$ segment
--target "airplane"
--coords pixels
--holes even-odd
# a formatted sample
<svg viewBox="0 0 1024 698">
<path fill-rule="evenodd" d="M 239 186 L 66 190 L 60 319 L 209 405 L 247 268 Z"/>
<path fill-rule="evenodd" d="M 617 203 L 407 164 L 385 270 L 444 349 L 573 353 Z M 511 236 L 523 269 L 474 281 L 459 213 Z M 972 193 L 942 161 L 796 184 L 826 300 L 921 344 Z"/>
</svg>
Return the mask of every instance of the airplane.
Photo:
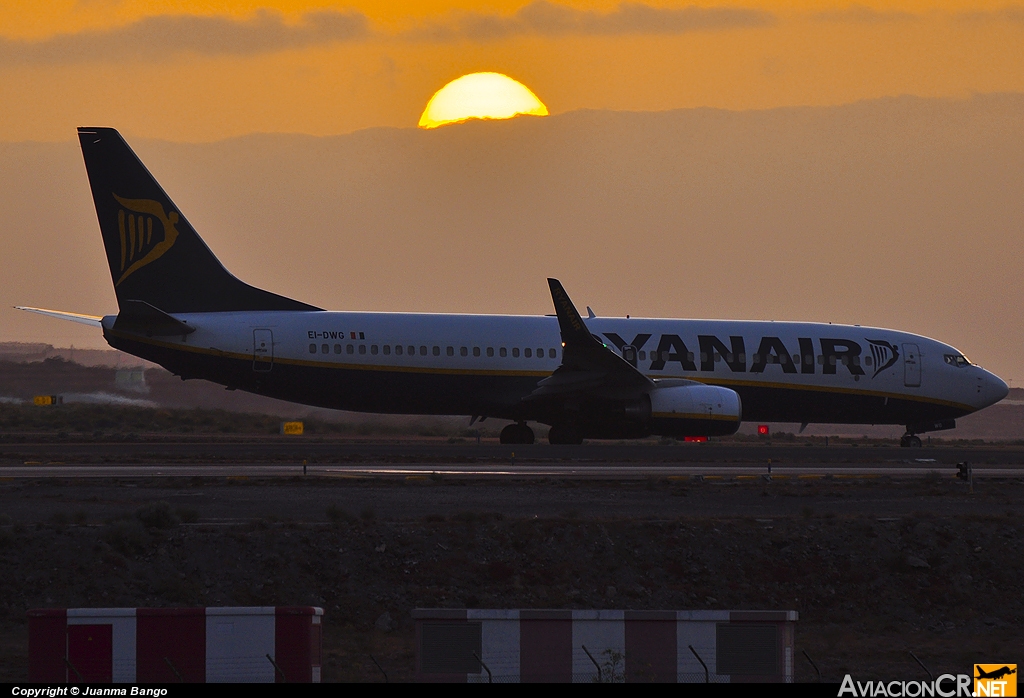
<svg viewBox="0 0 1024 698">
<path fill-rule="evenodd" d="M 1012 669 L 1008 666 L 1004 666 L 1000 668 L 987 673 L 979 667 L 977 669 L 979 675 L 974 678 L 981 679 L 995 679 L 997 680 L 1016 673 L 1016 669 Z"/>
<path fill-rule="evenodd" d="M 158 364 L 184 379 L 205 379 L 228 387 L 313 406 L 363 412 L 429 415 L 461 415 L 510 421 L 500 432 L 501 444 L 530 444 L 536 439 L 529 422 L 548 424 L 550 444 L 580 444 L 582 440 L 732 435 L 743 421 L 808 423 L 889 424 L 906 426 L 901 446 L 921 446 L 920 433 L 954 428 L 956 419 L 998 402 L 1008 394 L 1007 384 L 953 347 L 929 338 L 889 329 L 823 323 L 598 317 L 589 309 L 584 320 L 558 280 L 548 279 L 554 316 L 335 312 L 250 286 L 228 272 L 117 131 L 111 128 L 78 128 L 78 132 L 118 305 L 118 314 L 103 317 L 26 307 L 20 309 L 99 327 L 110 346 Z"/>
</svg>

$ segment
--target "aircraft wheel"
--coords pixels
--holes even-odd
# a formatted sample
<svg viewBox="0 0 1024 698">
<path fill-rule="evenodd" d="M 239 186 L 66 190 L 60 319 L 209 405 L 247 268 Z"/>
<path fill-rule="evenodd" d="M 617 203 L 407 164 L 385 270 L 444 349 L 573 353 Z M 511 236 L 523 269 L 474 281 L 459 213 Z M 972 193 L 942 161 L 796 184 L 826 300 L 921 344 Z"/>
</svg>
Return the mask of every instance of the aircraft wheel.
<svg viewBox="0 0 1024 698">
<path fill-rule="evenodd" d="M 516 424 L 510 424 L 503 428 L 499 437 L 499 442 L 502 444 L 516 445 L 517 444 L 529 445 L 534 443 L 535 437 L 533 430 L 524 423 L 518 423 Z"/>
<path fill-rule="evenodd" d="M 514 444 L 518 443 L 517 439 L 518 435 L 518 429 L 519 425 L 515 424 L 509 424 L 501 430 L 499 437 L 499 442 L 502 444 Z"/>
<path fill-rule="evenodd" d="M 922 440 L 917 436 L 908 434 L 901 437 L 900 444 L 901 447 L 907 447 L 920 448 L 922 445 Z"/>
<path fill-rule="evenodd" d="M 583 438 L 575 428 L 569 425 L 556 425 L 551 426 L 548 436 L 549 443 L 552 445 L 579 445 L 583 443 Z"/>
</svg>

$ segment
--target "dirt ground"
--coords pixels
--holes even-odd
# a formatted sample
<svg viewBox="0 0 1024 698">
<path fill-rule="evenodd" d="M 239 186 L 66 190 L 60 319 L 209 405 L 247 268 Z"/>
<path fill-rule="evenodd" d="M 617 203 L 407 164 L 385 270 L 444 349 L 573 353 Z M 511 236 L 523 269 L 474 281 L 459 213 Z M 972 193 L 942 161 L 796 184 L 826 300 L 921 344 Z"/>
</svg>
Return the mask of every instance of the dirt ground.
<svg viewBox="0 0 1024 698">
<path fill-rule="evenodd" d="M 0 488 L 0 682 L 26 680 L 28 608 L 102 606 L 316 605 L 324 607 L 324 681 L 384 681 L 374 658 L 395 682 L 413 678 L 414 634 L 410 610 L 420 607 L 668 609 L 768 609 L 800 611 L 796 634 L 798 681 L 817 678 L 801 652 L 807 651 L 831 682 L 849 672 L 860 678 L 927 678 L 910 654 L 914 653 L 934 672 L 966 673 L 973 662 L 1015 662 L 1024 646 L 1024 560 L 1021 544 L 1024 482 L 1009 479 L 980 482 L 973 496 L 953 478 L 928 475 L 904 480 L 825 480 L 776 482 L 612 481 L 513 481 L 503 485 L 466 480 L 217 479 L 85 481 L 2 480 Z"/>
</svg>

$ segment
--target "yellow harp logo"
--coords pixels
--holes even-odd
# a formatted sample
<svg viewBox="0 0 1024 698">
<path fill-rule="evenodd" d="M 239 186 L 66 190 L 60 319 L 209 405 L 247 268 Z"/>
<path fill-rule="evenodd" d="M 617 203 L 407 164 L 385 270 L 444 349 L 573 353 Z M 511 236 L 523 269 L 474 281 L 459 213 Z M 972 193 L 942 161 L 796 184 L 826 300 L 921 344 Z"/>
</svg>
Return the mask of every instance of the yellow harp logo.
<svg viewBox="0 0 1024 698">
<path fill-rule="evenodd" d="M 120 277 L 114 285 L 119 285 L 129 276 L 140 268 L 158 259 L 172 247 L 178 235 L 175 225 L 180 218 L 176 211 L 165 212 L 161 204 L 154 200 L 142 199 L 126 199 L 112 194 L 121 206 L 118 212 L 118 224 L 120 244 Z"/>
</svg>

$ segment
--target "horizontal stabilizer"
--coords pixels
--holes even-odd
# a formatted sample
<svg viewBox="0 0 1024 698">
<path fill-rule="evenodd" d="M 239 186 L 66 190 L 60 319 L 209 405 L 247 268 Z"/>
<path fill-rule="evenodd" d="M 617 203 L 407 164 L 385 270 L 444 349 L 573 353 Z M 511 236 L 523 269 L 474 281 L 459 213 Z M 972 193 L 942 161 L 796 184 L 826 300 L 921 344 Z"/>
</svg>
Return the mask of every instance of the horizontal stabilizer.
<svg viewBox="0 0 1024 698">
<path fill-rule="evenodd" d="M 183 323 L 172 316 L 146 302 L 137 300 L 125 300 L 120 303 L 120 311 L 114 323 L 115 330 L 146 334 L 148 336 L 163 336 L 186 335 L 194 332 L 195 328 Z"/>
<path fill-rule="evenodd" d="M 102 327 L 102 317 L 61 311 L 50 310 L 31 307 L 27 307 L 15 306 L 15 309 L 31 312 L 55 318 L 98 327 Z"/>
</svg>

